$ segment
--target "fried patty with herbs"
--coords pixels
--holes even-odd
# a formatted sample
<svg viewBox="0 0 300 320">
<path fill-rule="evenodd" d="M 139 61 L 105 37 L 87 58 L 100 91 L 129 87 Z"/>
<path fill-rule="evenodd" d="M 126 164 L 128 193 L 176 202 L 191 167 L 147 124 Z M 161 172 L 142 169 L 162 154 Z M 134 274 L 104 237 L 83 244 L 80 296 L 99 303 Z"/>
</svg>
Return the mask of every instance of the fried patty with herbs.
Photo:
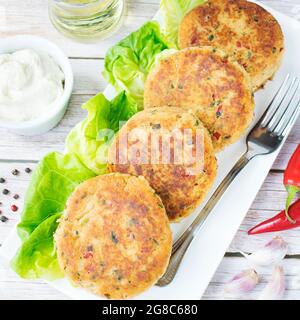
<svg viewBox="0 0 300 320">
<path fill-rule="evenodd" d="M 220 151 L 226 146 L 236 142 L 244 133 L 253 119 L 254 103 L 249 76 L 242 66 L 222 51 L 209 47 L 196 47 L 185 49 L 171 54 L 159 61 L 147 78 L 145 86 L 144 101 L 144 107 L 147 108 L 171 106 L 180 107 L 186 110 L 191 110 L 200 119 L 211 134 L 214 147 L 216 151 Z"/>
<path fill-rule="evenodd" d="M 140 112 L 133 116 L 120 131 L 113 142 L 109 152 L 109 171 L 114 172 L 128 173 L 137 176 L 144 176 L 149 183 L 161 198 L 171 222 L 177 222 L 193 212 L 196 207 L 202 202 L 210 189 L 216 177 L 217 163 L 210 135 L 199 119 L 193 113 L 180 108 L 172 107 L 151 108 Z"/>
<path fill-rule="evenodd" d="M 182 21 L 179 30 L 179 47 L 184 48 L 198 46 L 212 46 L 220 49 L 227 53 L 238 61 L 245 69 L 250 74 L 252 86 L 254 91 L 260 88 L 270 79 L 271 79 L 280 66 L 284 51 L 284 38 L 282 30 L 276 19 L 267 11 L 257 4 L 243 0 L 210 0 L 194 9 L 187 14 Z"/>
<path fill-rule="evenodd" d="M 67 207 L 55 235 L 58 259 L 61 268 L 74 285 L 84 288 L 98 295 L 113 299 L 123 299 L 134 296 L 153 286 L 164 273 L 168 264 L 172 247 L 172 237 L 168 219 L 165 209 L 160 199 L 144 178 L 115 173 L 96 177 L 86 181 L 78 186 L 67 202 Z"/>
</svg>

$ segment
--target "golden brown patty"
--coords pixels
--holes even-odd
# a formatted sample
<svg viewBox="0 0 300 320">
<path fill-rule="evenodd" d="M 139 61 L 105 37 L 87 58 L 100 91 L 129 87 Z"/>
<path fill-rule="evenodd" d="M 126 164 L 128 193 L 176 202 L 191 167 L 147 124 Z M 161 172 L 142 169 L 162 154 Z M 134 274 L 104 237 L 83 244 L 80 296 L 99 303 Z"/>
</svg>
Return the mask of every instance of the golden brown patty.
<svg viewBox="0 0 300 320">
<path fill-rule="evenodd" d="M 155 284 L 165 271 L 169 260 L 172 246 L 172 238 L 167 216 L 161 200 L 155 193 L 144 178 L 118 174 L 108 174 L 91 179 L 78 186 L 68 201 L 65 214 L 60 223 L 55 236 L 59 263 L 69 279 L 76 285 L 87 289 L 99 295 L 103 295 L 109 298 L 122 299 L 138 294 Z"/>
<path fill-rule="evenodd" d="M 145 86 L 145 108 L 153 107 L 172 106 L 183 107 L 186 109 L 191 109 L 199 118 L 211 133 L 215 150 L 218 151 L 222 149 L 226 146 L 238 140 L 250 123 L 253 117 L 254 104 L 248 74 L 238 63 L 233 61 L 222 52 L 209 47 L 191 48 L 182 50 L 175 53 L 160 61 L 148 77 Z"/>
<path fill-rule="evenodd" d="M 171 222 L 176 222 L 193 211 L 204 198 L 214 181 L 216 174 L 217 164 L 211 139 L 209 134 L 197 117 L 193 114 L 180 108 L 167 107 L 144 110 L 133 116 L 121 130 L 112 144 L 109 154 L 110 171 L 144 176 L 161 198 Z"/>
<path fill-rule="evenodd" d="M 268 12 L 257 4 L 242 0 L 210 0 L 202 5 L 195 8 L 184 17 L 179 30 L 179 44 L 180 48 L 184 48 L 194 46 L 211 46 L 222 49 L 222 50 L 235 58 L 250 74 L 253 90 L 259 89 L 267 80 L 271 78 L 280 66 L 283 54 L 284 44 L 284 37 L 280 26 L 274 17 Z"/>
</svg>

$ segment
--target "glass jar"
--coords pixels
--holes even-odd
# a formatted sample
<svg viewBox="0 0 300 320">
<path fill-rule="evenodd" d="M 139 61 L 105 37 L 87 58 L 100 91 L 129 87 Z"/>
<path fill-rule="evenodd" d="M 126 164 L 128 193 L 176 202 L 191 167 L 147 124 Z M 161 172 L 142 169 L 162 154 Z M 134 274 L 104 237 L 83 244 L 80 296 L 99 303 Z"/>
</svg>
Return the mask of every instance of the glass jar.
<svg viewBox="0 0 300 320">
<path fill-rule="evenodd" d="M 124 8 L 124 0 L 48 0 L 49 8 L 49 16 L 54 26 L 61 32 L 67 36 L 74 38 L 85 40 L 89 40 L 106 37 L 107 36 L 117 29 L 120 24 L 121 19 Z"/>
</svg>

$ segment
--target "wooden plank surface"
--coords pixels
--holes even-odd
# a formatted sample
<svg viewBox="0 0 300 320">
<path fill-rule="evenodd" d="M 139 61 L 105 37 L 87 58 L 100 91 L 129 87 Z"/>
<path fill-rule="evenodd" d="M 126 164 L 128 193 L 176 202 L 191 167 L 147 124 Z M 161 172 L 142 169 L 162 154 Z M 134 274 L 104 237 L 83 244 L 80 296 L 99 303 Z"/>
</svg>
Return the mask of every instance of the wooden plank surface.
<svg viewBox="0 0 300 320">
<path fill-rule="evenodd" d="M 103 58 L 107 49 L 113 44 L 151 18 L 158 9 L 159 0 L 135 0 L 127 1 L 127 9 L 122 28 L 112 37 L 96 44 L 86 43 L 77 43 L 61 36 L 51 25 L 48 19 L 47 6 L 45 0 L 28 0 L 24 1 L 12 0 L 5 2 L 0 0 L 0 37 L 23 33 L 40 35 L 47 38 L 58 44 L 70 57 L 75 76 L 75 87 L 66 116 L 57 127 L 45 135 L 34 137 L 24 137 L 15 135 L 0 128 L 0 165 L 0 176 L 6 177 L 7 183 L 0 186 L 0 209 L 10 219 L 6 224 L 0 224 L 0 244 L 5 239 L 16 222 L 21 211 L 24 194 L 30 178 L 23 170 L 27 167 L 34 168 L 36 162 L 46 153 L 53 150 L 63 151 L 65 137 L 75 124 L 85 116 L 85 112 L 81 110 L 81 104 L 86 101 L 94 94 L 104 89 L 106 85 L 101 73 L 103 66 Z M 273 215 L 284 207 L 285 193 L 282 184 L 283 171 L 291 154 L 300 140 L 300 118 L 275 163 L 270 173 L 256 198 L 221 264 L 205 294 L 204 299 L 219 299 L 224 298 L 223 291 L 224 284 L 237 273 L 249 267 L 245 259 L 239 256 L 233 256 L 240 250 L 251 253 L 271 239 L 272 235 L 248 237 L 246 231 L 252 226 Z M 8 267 L 4 261 L 0 260 L 0 299 L 63 299 L 67 298 L 41 281 L 21 281 Z M 285 298 L 300 299 L 300 289 L 292 282 L 298 279 L 300 264 L 299 256 L 300 252 L 299 230 L 295 229 L 281 234 L 289 243 L 289 258 L 283 262 L 288 281 L 288 288 Z M 300 20 L 300 0 L 266 0 L 262 2 L 282 12 Z M 255 298 L 258 292 L 269 277 L 271 270 L 266 270 L 263 274 L 263 281 L 251 298 Z M 16 204 L 19 208 L 18 213 L 12 213 L 10 209 L 11 204 Z M 7 187 L 10 191 L 9 195 L 4 197 L 1 193 L 2 188 Z M 16 168 L 21 171 L 18 177 L 12 176 L 11 171 Z M 14 194 L 20 194 L 19 200 L 12 199 Z"/>
</svg>

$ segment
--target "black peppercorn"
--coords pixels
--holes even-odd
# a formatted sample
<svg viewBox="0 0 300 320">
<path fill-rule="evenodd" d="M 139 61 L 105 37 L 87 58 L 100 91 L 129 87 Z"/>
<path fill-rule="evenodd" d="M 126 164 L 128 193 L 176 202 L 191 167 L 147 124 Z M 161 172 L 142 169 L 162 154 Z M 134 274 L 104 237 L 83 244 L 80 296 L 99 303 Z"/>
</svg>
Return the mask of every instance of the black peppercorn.
<svg viewBox="0 0 300 320">
<path fill-rule="evenodd" d="M 31 173 L 32 170 L 29 168 L 25 168 L 25 172 L 27 173 Z"/>
<path fill-rule="evenodd" d="M 19 174 L 19 171 L 16 169 L 15 168 L 12 172 L 12 174 L 16 176 L 17 175 Z"/>
<path fill-rule="evenodd" d="M 5 183 L 7 181 L 3 178 L 0 178 L 0 183 Z"/>
<path fill-rule="evenodd" d="M 7 189 L 3 189 L 2 193 L 5 195 L 9 194 L 9 190 Z"/>
<path fill-rule="evenodd" d="M 16 194 L 12 197 L 16 200 L 19 199 L 19 195 L 17 194 Z"/>
<path fill-rule="evenodd" d="M 8 221 L 8 218 L 5 216 L 1 216 L 0 219 L 0 221 L 4 223 Z"/>
</svg>

